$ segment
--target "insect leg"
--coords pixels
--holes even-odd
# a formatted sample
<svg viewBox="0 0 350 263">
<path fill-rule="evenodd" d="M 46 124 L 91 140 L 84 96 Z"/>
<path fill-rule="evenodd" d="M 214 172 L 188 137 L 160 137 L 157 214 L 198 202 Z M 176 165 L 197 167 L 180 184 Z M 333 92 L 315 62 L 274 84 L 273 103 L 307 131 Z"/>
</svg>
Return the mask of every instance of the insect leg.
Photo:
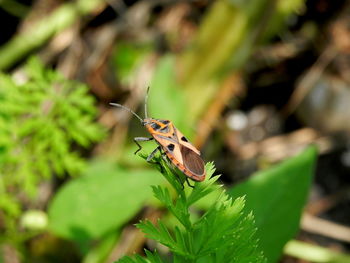
<svg viewBox="0 0 350 263">
<path fill-rule="evenodd" d="M 145 137 L 136 137 L 135 136 L 134 141 L 138 146 L 139 148 L 133 153 L 135 154 L 139 152 L 142 148 L 142 146 L 137 142 L 145 141 L 149 141 L 154 139 L 153 137 L 149 138 Z"/>
<path fill-rule="evenodd" d="M 190 185 L 188 178 L 186 176 L 186 181 L 188 186 L 192 188 L 194 188 L 194 186 Z"/>
<path fill-rule="evenodd" d="M 161 151 L 161 146 L 158 146 L 157 148 L 153 150 L 149 156 L 147 157 L 146 161 L 149 163 L 157 165 L 160 172 L 163 173 L 165 172 L 163 167 L 160 161 L 159 160 L 155 161 L 152 160 L 157 151 L 159 151 L 161 154 L 161 156 L 164 160 L 164 157 L 165 153 Z"/>
<path fill-rule="evenodd" d="M 157 148 L 153 150 L 149 156 L 147 157 L 146 161 L 149 162 L 153 159 L 154 155 L 158 152 L 156 151 L 160 151 L 161 150 L 161 146 L 158 146 Z"/>
</svg>

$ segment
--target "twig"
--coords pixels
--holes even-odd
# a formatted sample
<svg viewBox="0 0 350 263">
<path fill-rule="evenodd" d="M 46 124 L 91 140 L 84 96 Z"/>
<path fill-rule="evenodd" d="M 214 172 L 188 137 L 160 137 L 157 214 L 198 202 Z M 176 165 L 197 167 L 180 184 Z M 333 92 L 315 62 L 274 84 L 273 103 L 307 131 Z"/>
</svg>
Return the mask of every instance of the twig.
<svg viewBox="0 0 350 263">
<path fill-rule="evenodd" d="M 295 111 L 298 106 L 312 89 L 314 85 L 319 79 L 323 73 L 325 69 L 329 64 L 335 58 L 338 53 L 336 49 L 332 46 L 330 46 L 324 50 L 324 51 L 315 63 L 301 79 L 297 85 L 295 90 L 292 95 L 290 100 L 286 106 L 282 111 L 282 114 L 288 115 Z"/>
<path fill-rule="evenodd" d="M 301 228 L 305 231 L 321 235 L 328 237 L 346 242 L 350 242 L 350 229 L 349 227 L 334 223 L 311 215 L 307 213 L 304 213 L 301 224 Z"/>
<path fill-rule="evenodd" d="M 320 263 L 346 263 L 350 262 L 350 256 L 346 254 L 338 253 L 322 247 L 295 240 L 293 240 L 288 242 L 284 249 L 285 254 L 301 259 L 306 260 L 309 262 Z"/>
</svg>

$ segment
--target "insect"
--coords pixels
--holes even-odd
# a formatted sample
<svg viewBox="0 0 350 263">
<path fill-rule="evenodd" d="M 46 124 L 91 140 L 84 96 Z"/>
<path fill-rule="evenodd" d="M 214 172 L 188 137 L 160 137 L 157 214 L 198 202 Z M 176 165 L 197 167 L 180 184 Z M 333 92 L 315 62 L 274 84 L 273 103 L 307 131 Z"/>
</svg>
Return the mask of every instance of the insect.
<svg viewBox="0 0 350 263">
<path fill-rule="evenodd" d="M 145 127 L 152 137 L 135 137 L 134 141 L 139 147 L 135 152 L 136 155 L 142 148 L 139 142 L 155 140 L 158 144 L 157 148 L 150 153 L 146 160 L 150 162 L 158 151 L 162 154 L 165 154 L 168 159 L 174 165 L 184 174 L 189 178 L 195 181 L 202 182 L 205 178 L 204 162 L 200 156 L 200 153 L 173 124 L 170 120 L 165 120 L 149 118 L 147 112 L 148 88 L 145 100 L 145 118 L 143 119 L 133 111 L 127 107 L 116 103 L 110 103 L 110 105 L 122 108 L 128 111 L 140 120 L 141 124 Z M 188 185 L 190 185 L 187 180 Z"/>
</svg>

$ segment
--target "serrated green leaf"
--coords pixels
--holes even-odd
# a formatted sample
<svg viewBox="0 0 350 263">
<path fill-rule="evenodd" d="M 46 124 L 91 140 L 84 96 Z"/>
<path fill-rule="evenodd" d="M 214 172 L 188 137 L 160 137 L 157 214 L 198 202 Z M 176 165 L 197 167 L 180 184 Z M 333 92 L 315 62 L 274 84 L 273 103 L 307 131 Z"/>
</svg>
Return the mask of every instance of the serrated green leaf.
<svg viewBox="0 0 350 263">
<path fill-rule="evenodd" d="M 163 262 L 156 251 L 154 252 L 153 253 L 148 250 L 145 250 L 146 257 L 150 262 L 155 263 L 161 263 Z"/>
<path fill-rule="evenodd" d="M 313 175 L 316 157 L 316 148 L 310 147 L 297 156 L 290 159 L 268 170 L 260 172 L 253 176 L 247 181 L 232 188 L 228 193 L 233 197 L 245 195 L 247 201 L 246 206 L 254 212 L 256 223 L 258 229 L 257 234 L 260 240 L 260 244 L 269 262 L 276 262 L 281 255 L 283 247 L 287 241 L 294 237 L 298 230 L 300 217 L 307 198 L 308 193 Z"/>
<path fill-rule="evenodd" d="M 206 177 L 205 181 L 196 184 L 196 186 L 191 192 L 191 193 L 187 199 L 187 205 L 189 206 L 193 204 L 200 199 L 208 195 L 213 192 L 218 190 L 221 186 L 214 183 L 219 179 L 220 176 L 211 176 L 213 175 L 215 171 L 213 163 L 207 163 L 205 167 L 206 171 Z"/>
</svg>

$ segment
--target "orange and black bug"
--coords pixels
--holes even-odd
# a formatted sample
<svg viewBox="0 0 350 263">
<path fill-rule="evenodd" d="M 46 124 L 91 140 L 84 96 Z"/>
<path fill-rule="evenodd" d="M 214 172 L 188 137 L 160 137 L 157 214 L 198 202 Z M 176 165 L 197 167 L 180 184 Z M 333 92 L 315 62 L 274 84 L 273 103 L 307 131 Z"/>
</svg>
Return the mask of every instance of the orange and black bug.
<svg viewBox="0 0 350 263">
<path fill-rule="evenodd" d="M 205 178 L 205 173 L 204 162 L 200 156 L 200 153 L 173 124 L 170 120 L 161 120 L 147 117 L 147 106 L 148 90 L 145 100 L 145 118 L 143 119 L 132 110 L 120 104 L 110 103 L 110 105 L 116 106 L 124 109 L 130 112 L 140 120 L 141 124 L 145 127 L 152 137 L 135 137 L 134 140 L 139 147 L 135 153 L 139 152 L 142 148 L 139 142 L 144 141 L 154 140 L 160 145 L 146 158 L 149 163 L 158 151 L 159 151 L 167 157 L 173 165 L 174 165 L 185 175 L 195 181 L 202 182 Z"/>
</svg>

